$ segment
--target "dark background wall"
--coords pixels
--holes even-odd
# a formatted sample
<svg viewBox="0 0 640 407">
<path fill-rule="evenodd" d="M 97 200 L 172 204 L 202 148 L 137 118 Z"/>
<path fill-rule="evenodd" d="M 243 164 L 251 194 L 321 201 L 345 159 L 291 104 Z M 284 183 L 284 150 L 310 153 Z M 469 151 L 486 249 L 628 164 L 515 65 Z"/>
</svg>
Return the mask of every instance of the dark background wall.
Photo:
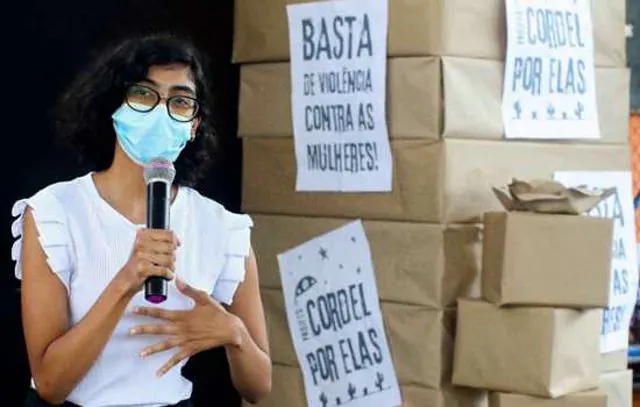
<svg viewBox="0 0 640 407">
<path fill-rule="evenodd" d="M 29 196 L 48 184 L 82 174 L 84 170 L 77 165 L 73 157 L 55 147 L 48 114 L 56 98 L 78 71 L 106 44 L 130 34 L 169 30 L 187 35 L 208 54 L 213 62 L 210 73 L 218 103 L 222 153 L 218 164 L 202 188 L 203 192 L 224 204 L 231 210 L 239 210 L 240 172 L 239 144 L 235 138 L 237 99 L 237 69 L 229 64 L 232 40 L 233 2 L 197 0 L 142 0 L 78 1 L 25 0 L 4 5 L 2 66 L 6 76 L 2 78 L 3 106 L 2 124 L 0 134 L 2 158 L 0 172 L 4 180 L 0 197 L 0 316 L 2 344 L 0 350 L 0 406 L 20 406 L 29 382 L 29 376 L 20 323 L 18 283 L 13 276 L 13 264 L 10 258 L 10 248 L 13 240 L 10 234 L 11 206 L 16 199 Z M 186 373 L 195 380 L 195 398 L 199 405 L 238 406 L 238 400 L 230 385 L 224 352 L 215 351 L 200 355 L 189 363 Z"/>
</svg>

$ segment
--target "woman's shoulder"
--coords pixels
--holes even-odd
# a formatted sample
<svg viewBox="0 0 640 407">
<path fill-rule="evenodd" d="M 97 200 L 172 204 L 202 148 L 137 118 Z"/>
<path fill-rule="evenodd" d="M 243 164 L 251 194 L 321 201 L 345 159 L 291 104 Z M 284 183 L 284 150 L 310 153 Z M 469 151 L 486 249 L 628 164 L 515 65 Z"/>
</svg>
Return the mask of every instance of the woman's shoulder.
<svg viewBox="0 0 640 407">
<path fill-rule="evenodd" d="M 45 186 L 38 190 L 30 196 L 21 198 L 16 201 L 14 205 L 14 209 L 29 204 L 35 204 L 41 202 L 47 202 L 52 204 L 57 203 L 63 206 L 69 204 L 75 199 L 77 199 L 77 194 L 85 185 L 88 175 L 81 176 L 66 180 L 56 182 Z"/>
<path fill-rule="evenodd" d="M 35 210 L 59 213 L 64 211 L 64 208 L 73 208 L 73 202 L 77 200 L 78 193 L 83 187 L 89 174 L 53 183 L 46 186 L 38 190 L 30 196 L 18 199 L 14 204 L 12 210 L 13 217 L 19 216 L 23 213 L 27 206 Z"/>
<path fill-rule="evenodd" d="M 213 199 L 205 196 L 193 188 L 185 187 L 181 187 L 180 193 L 184 193 L 189 203 L 191 212 L 198 214 L 201 217 L 214 217 L 223 224 L 226 229 L 240 229 L 251 228 L 253 224 L 252 218 L 247 214 L 239 213 L 228 210 L 225 206 Z"/>
</svg>

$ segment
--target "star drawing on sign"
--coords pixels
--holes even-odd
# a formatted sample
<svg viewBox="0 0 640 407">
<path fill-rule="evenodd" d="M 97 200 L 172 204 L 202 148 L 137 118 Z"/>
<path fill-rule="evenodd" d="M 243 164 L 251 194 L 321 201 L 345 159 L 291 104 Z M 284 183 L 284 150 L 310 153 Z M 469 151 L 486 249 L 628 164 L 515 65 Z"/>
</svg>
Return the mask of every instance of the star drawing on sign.
<svg viewBox="0 0 640 407">
<path fill-rule="evenodd" d="M 328 260 L 328 253 L 326 249 L 322 248 L 320 248 L 319 252 L 319 256 L 320 254 L 322 260 Z"/>
<path fill-rule="evenodd" d="M 356 270 L 357 274 L 360 274 L 361 270 L 360 266 L 359 268 L 358 266 Z"/>
<path fill-rule="evenodd" d="M 343 269 L 343 265 L 341 264 L 339 264 L 339 269 Z"/>
<path fill-rule="evenodd" d="M 356 240 L 355 236 L 352 236 L 350 240 L 354 243 L 356 242 Z"/>
</svg>

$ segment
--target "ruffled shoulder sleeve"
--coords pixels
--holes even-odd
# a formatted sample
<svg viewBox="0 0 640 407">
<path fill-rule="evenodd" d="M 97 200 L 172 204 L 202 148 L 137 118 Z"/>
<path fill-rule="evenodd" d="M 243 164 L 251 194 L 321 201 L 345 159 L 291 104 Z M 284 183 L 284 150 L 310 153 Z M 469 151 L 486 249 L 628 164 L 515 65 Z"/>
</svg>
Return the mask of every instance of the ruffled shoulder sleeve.
<svg viewBox="0 0 640 407">
<path fill-rule="evenodd" d="M 221 272 L 213 288 L 212 297 L 219 302 L 229 305 L 232 303 L 236 290 L 245 277 L 245 264 L 246 258 L 250 255 L 251 245 L 251 229 L 253 225 L 253 221 L 248 215 L 232 213 L 224 210 L 224 227 L 226 240 L 223 245 L 224 250 L 223 265 Z"/>
<path fill-rule="evenodd" d="M 12 214 L 15 219 L 11 226 L 13 236 L 15 240 L 12 249 L 12 259 L 15 263 L 15 275 L 17 279 L 22 279 L 22 238 L 24 214 L 27 208 L 31 208 L 38 234 L 40 244 L 46 256 L 48 264 L 52 272 L 58 276 L 68 291 L 74 269 L 74 263 L 71 254 L 71 241 L 65 212 L 62 205 L 53 192 L 49 188 L 42 190 L 32 197 L 17 201 L 12 208 Z"/>
</svg>

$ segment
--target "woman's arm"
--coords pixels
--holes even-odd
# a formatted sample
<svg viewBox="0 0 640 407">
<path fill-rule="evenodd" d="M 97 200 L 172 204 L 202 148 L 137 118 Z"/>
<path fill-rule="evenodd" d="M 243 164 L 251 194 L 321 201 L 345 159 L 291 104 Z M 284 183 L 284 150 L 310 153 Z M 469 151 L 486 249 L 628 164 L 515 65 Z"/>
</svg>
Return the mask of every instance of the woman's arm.
<svg viewBox="0 0 640 407">
<path fill-rule="evenodd" d="M 61 404 L 91 366 L 106 343 L 130 299 L 125 288 L 114 284 L 109 286 L 83 320 L 69 330 L 69 312 L 66 288 L 50 269 L 38 239 L 37 231 L 31 210 L 28 209 L 24 217 L 22 255 L 23 280 L 22 285 L 22 316 L 30 367 L 40 396 L 50 403 Z"/>
<path fill-rule="evenodd" d="M 235 324 L 238 334 L 238 345 L 226 345 L 227 355 L 229 362 L 233 384 L 245 400 L 251 403 L 256 403 L 270 392 L 272 370 L 264 312 L 259 289 L 257 265 L 253 249 L 246 263 L 246 276 L 244 281 L 239 287 L 229 311 L 235 316 Z"/>
<path fill-rule="evenodd" d="M 129 261 L 114 280 L 106 288 L 92 307 L 80 322 L 70 329 L 68 301 L 66 288 L 50 269 L 44 252 L 39 242 L 37 229 L 31 210 L 29 208 L 24 215 L 22 253 L 22 317 L 30 367 L 38 392 L 43 399 L 52 404 L 62 403 L 92 365 L 107 342 L 125 309 L 136 291 L 137 286 L 144 280 L 146 273 L 171 277 L 171 271 L 150 267 L 139 258 L 144 256 L 143 250 L 134 249 L 134 253 Z M 149 243 L 150 235 L 156 239 L 169 239 L 165 236 L 158 238 L 158 232 L 144 231 L 139 234 L 135 244 Z M 161 264 L 162 259 L 154 259 Z"/>
</svg>

